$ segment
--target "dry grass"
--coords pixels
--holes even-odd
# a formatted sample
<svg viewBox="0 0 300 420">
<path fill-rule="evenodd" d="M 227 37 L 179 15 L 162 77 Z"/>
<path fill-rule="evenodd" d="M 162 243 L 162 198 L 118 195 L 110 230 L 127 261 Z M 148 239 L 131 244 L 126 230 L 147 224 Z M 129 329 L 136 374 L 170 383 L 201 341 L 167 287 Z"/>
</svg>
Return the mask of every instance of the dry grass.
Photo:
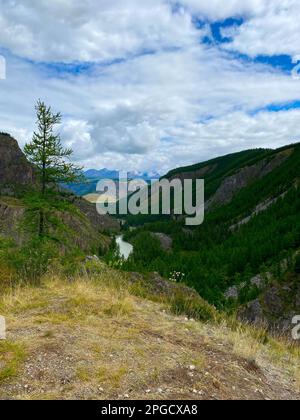
<svg viewBox="0 0 300 420">
<path fill-rule="evenodd" d="M 235 321 L 224 319 L 220 325 L 203 326 L 203 332 L 206 333 L 215 340 L 219 341 L 226 345 L 230 345 L 230 351 L 238 357 L 243 359 L 253 366 L 258 368 L 270 370 L 275 369 L 281 369 L 286 379 L 289 378 L 296 385 L 296 389 L 300 391 L 300 346 L 296 343 L 289 342 L 286 337 L 278 335 L 276 339 L 270 336 L 265 329 L 255 327 L 248 325 L 242 325 Z"/>
<path fill-rule="evenodd" d="M 244 358 L 248 360 L 254 360 L 256 361 L 259 355 L 260 351 L 263 346 L 258 336 L 253 337 L 253 332 L 250 326 L 246 328 L 238 325 L 233 329 L 229 326 L 225 319 L 217 329 L 213 329 L 217 338 L 224 342 L 227 342 L 231 345 L 233 353 L 240 357 Z"/>
<path fill-rule="evenodd" d="M 24 202 L 23 204 L 22 200 L 13 197 L 5 196 L 1 196 L 0 201 L 1 204 L 4 204 L 13 207 L 19 207 L 23 208 L 24 206 Z"/>
<path fill-rule="evenodd" d="M 185 316 L 175 316 L 169 312 L 169 304 L 155 303 L 133 295 L 125 275 L 100 264 L 97 275 L 91 277 L 87 275 L 72 281 L 63 280 L 56 275 L 48 276 L 39 288 L 27 286 L 16 288 L 0 298 L 0 314 L 7 317 L 8 343 L 0 343 L 0 398 L 35 399 L 67 399 L 146 398 L 188 399 L 193 398 L 261 398 L 262 394 L 257 394 L 256 389 L 261 389 L 267 398 L 283 398 L 287 396 L 284 387 L 290 388 L 294 399 L 297 395 L 292 381 L 299 380 L 299 351 L 289 348 L 283 341 L 273 340 L 266 341 L 265 333 L 254 329 L 235 326 L 224 321 L 222 325 L 187 320 Z M 264 374 L 256 373 L 248 369 L 249 361 L 254 361 Z"/>
</svg>

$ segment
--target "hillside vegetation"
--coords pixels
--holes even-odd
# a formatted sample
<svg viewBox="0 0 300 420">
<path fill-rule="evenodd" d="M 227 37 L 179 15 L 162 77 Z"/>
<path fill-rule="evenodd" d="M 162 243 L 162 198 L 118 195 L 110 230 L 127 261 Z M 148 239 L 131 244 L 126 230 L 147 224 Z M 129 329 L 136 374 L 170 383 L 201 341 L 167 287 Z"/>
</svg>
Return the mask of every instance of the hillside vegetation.
<svg viewBox="0 0 300 420">
<path fill-rule="evenodd" d="M 135 250 L 131 258 L 123 267 L 128 270 L 137 269 L 141 271 L 156 271 L 169 279 L 175 272 L 177 280 L 183 282 L 196 289 L 203 298 L 220 308 L 231 308 L 248 302 L 256 298 L 261 291 L 249 281 L 259 274 L 279 279 L 284 278 L 287 272 L 294 270 L 295 255 L 300 246 L 300 197 L 299 193 L 300 163 L 300 144 L 295 144 L 276 150 L 257 150 L 238 153 L 190 167 L 172 171 L 166 177 L 171 178 L 205 178 L 206 213 L 203 225 L 187 230 L 183 220 L 174 221 L 171 217 L 153 223 L 145 216 L 128 218 L 128 224 L 138 225 L 142 221 L 142 226 L 135 230 L 129 230 L 124 237 L 135 245 Z M 154 232 L 159 232 L 170 236 L 173 246 L 171 251 L 161 250 L 159 242 L 150 234 Z M 242 285 L 243 292 L 237 301 L 228 300 L 224 294 L 230 287 Z"/>
<path fill-rule="evenodd" d="M 44 194 L 41 191 L 42 185 L 38 174 L 37 167 L 29 163 L 24 154 L 19 147 L 17 141 L 7 134 L 0 134 L 0 149 L 1 153 L 0 164 L 0 291 L 11 283 L 17 283 L 24 280 L 37 283 L 41 275 L 45 273 L 53 260 L 59 260 L 68 270 L 77 259 L 84 258 L 88 254 L 100 255 L 107 251 L 111 242 L 110 235 L 119 230 L 119 223 L 108 216 L 100 216 L 93 205 L 80 198 L 60 189 L 53 180 L 46 183 Z M 56 172 L 53 167 L 48 169 L 52 175 Z M 41 219 L 43 223 L 43 230 L 41 235 L 40 228 Z M 65 167 L 62 163 L 60 167 L 65 171 Z M 57 146 L 59 154 L 61 149 Z"/>
</svg>

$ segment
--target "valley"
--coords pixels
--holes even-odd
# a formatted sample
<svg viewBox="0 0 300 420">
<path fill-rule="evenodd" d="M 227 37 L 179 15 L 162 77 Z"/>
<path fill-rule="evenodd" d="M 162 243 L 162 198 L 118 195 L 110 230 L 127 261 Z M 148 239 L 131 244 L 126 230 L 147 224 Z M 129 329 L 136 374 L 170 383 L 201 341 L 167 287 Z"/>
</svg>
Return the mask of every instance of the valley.
<svg viewBox="0 0 300 420">
<path fill-rule="evenodd" d="M 55 189 L 45 202 L 47 235 L 42 239 L 36 236 L 36 180 L 34 169 L 25 158 L 16 141 L 8 135 L 0 135 L 0 147 L 3 152 L 0 162 L 0 230 L 0 312 L 6 321 L 6 340 L 0 341 L 0 399 L 143 399 L 147 400 L 258 399 L 300 399 L 299 365 L 300 345 L 291 337 L 295 327 L 292 322 L 299 310 L 299 160 L 300 152 L 299 143 L 277 150 L 254 150 L 223 157 L 191 167 L 174 170 L 165 177 L 193 178 L 203 176 L 206 183 L 206 218 L 201 226 L 186 228 L 183 218 L 177 219 L 172 216 L 123 216 L 118 213 L 118 219 L 97 214 L 94 205 L 64 189 Z M 24 178 L 16 179 L 10 170 L 12 158 Z"/>
<path fill-rule="evenodd" d="M 70 401 L 69 415 L 79 415 L 73 401 L 84 401 L 84 417 L 96 416 L 135 418 L 154 415 L 202 416 L 202 401 L 300 400 L 300 0 L 112 0 L 0 0 L 0 401 Z"/>
</svg>

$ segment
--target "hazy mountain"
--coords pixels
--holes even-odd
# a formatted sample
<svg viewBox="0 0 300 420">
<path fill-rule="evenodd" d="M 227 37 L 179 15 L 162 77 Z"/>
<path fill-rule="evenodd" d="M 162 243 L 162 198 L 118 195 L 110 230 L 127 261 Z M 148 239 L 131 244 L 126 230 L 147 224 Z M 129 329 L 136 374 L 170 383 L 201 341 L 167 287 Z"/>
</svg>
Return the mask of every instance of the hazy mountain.
<svg viewBox="0 0 300 420">
<path fill-rule="evenodd" d="M 92 169 L 88 170 L 84 172 L 85 177 L 89 179 L 99 179 L 101 178 L 114 179 L 119 177 L 119 172 L 115 170 L 111 170 L 104 168 L 100 170 Z"/>
<path fill-rule="evenodd" d="M 100 170 L 92 169 L 85 171 L 84 174 L 87 179 L 115 179 L 119 178 L 119 171 L 115 170 L 110 170 L 108 169 L 104 168 Z M 135 178 L 148 180 L 153 179 L 159 179 L 160 175 L 156 172 L 149 172 L 131 171 L 127 173 L 127 175 L 129 179 Z"/>
<path fill-rule="evenodd" d="M 64 187 L 71 191 L 75 194 L 79 196 L 84 196 L 92 194 L 96 194 L 97 184 L 100 179 L 106 179 L 119 180 L 119 171 L 115 170 L 110 170 L 105 168 L 100 170 L 92 169 L 88 170 L 84 172 L 84 176 L 86 177 L 86 181 L 82 183 L 64 185 Z M 127 173 L 128 179 L 142 179 L 146 181 L 153 179 L 159 179 L 160 175 L 156 172 L 144 172 L 132 171 Z"/>
</svg>

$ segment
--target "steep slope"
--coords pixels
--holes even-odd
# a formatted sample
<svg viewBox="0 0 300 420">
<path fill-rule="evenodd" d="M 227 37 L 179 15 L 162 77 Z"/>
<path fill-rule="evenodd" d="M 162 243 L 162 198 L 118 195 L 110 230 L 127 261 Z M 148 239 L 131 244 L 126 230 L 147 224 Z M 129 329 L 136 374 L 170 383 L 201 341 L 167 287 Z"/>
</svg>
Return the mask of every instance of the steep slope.
<svg viewBox="0 0 300 420">
<path fill-rule="evenodd" d="M 214 159 L 200 164 L 179 168 L 169 172 L 165 177 L 169 179 L 179 178 L 180 179 L 193 179 L 200 178 L 205 180 L 205 195 L 208 207 L 222 206 L 229 203 L 238 192 L 252 183 L 261 179 L 279 167 L 293 155 L 294 151 L 299 149 L 300 144 L 293 144 L 277 150 L 267 149 L 263 149 L 249 150 Z"/>
<path fill-rule="evenodd" d="M 34 184 L 34 171 L 31 165 L 27 161 L 24 155 L 18 145 L 17 141 L 8 134 L 0 133 L 0 193 L 11 194 L 20 188 L 24 188 L 28 185 Z"/>
<path fill-rule="evenodd" d="M 36 187 L 37 182 L 34 175 L 34 169 L 28 162 L 18 145 L 17 141 L 7 134 L 0 134 L 0 235 L 13 238 L 20 244 L 25 240 L 19 228 L 27 209 L 24 197 L 25 193 L 32 190 Z M 60 198 L 67 200 L 75 206 L 72 214 L 65 212 L 60 215 L 60 219 L 66 226 L 69 231 L 71 241 L 77 246 L 87 253 L 90 249 L 97 250 L 103 242 L 103 238 L 100 234 L 112 231 L 113 232 L 119 230 L 119 223 L 115 220 L 108 216 L 102 216 L 98 214 L 95 207 L 84 200 L 71 194 L 62 192 Z"/>
<path fill-rule="evenodd" d="M 7 319 L 7 342 L 0 342 L 0 399 L 105 399 L 171 399 L 178 400 L 231 399 L 261 400 L 268 399 L 300 399 L 299 386 L 299 352 L 287 346 L 281 341 L 267 340 L 265 333 L 245 328 L 232 329 L 224 322 L 221 326 L 211 323 L 203 323 L 181 316 L 172 315 L 169 305 L 152 301 L 135 296 L 129 282 L 131 274 L 123 275 L 104 266 L 99 266 L 100 274 L 77 279 L 73 282 L 65 281 L 57 277 L 45 277 L 41 288 L 26 287 L 8 294 L 0 298 L 0 311 Z"/>
</svg>

